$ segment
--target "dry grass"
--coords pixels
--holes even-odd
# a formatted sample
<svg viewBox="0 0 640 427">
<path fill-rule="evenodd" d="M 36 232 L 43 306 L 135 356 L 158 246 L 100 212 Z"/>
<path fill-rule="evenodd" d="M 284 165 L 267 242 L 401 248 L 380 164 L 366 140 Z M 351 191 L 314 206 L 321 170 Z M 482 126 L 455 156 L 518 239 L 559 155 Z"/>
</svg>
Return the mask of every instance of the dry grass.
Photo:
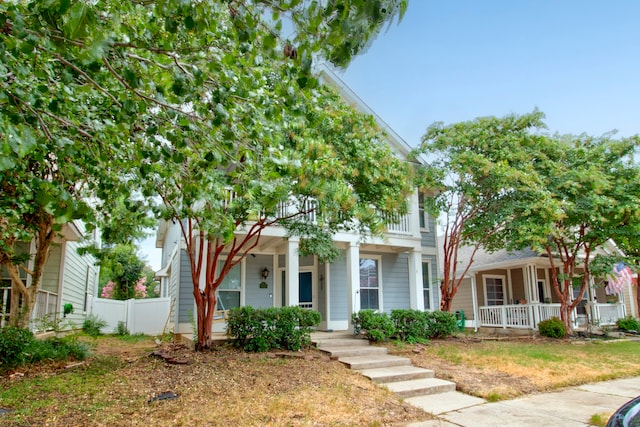
<svg viewBox="0 0 640 427">
<path fill-rule="evenodd" d="M 373 384 L 369 380 L 312 350 L 289 355 L 285 358 L 264 354 L 248 354 L 229 349 L 197 354 L 183 347 L 162 344 L 172 355 L 190 363 L 185 365 L 174 365 L 149 355 L 157 346 L 149 339 L 138 342 L 125 342 L 112 336 L 95 341 L 97 356 L 83 365 L 72 369 L 51 365 L 31 367 L 20 372 L 25 375 L 0 378 L 0 407 L 13 410 L 10 414 L 0 416 L 0 424 L 8 426 L 274 426 L 370 426 L 403 425 L 409 422 L 428 420 L 431 416 L 405 403 L 386 390 Z M 640 375 L 640 342 L 585 342 L 532 339 L 489 341 L 471 337 L 440 340 L 421 346 L 386 344 L 393 352 L 410 357 L 415 365 L 434 369 L 437 376 L 455 381 L 459 390 L 491 400 L 498 400 L 575 384 L 614 378 Z M 180 396 L 176 400 L 149 401 L 168 390 Z"/>
<path fill-rule="evenodd" d="M 247 354 L 228 349 L 205 353 L 195 353 L 183 347 L 164 345 L 177 358 L 190 361 L 189 365 L 173 365 L 148 355 L 154 348 L 149 342 L 135 344 L 123 343 L 114 338 L 99 339 L 97 353 L 104 355 L 82 367 L 71 370 L 47 367 L 24 371 L 25 376 L 14 379 L 4 378 L 0 380 L 0 407 L 13 409 L 13 413 L 2 416 L 2 425 L 13 426 L 41 425 L 46 426 L 279 426 L 354 426 L 401 425 L 408 422 L 431 419 L 430 415 L 405 403 L 386 390 L 373 384 L 369 380 L 314 351 L 308 351 L 285 358 L 262 354 Z M 180 396 L 175 399 L 149 402 L 154 397 L 168 390 Z"/>
<path fill-rule="evenodd" d="M 540 338 L 533 338 L 506 340 L 485 340 L 475 337 L 433 341 L 430 345 L 418 346 L 395 345 L 390 347 L 393 353 L 410 357 L 417 366 L 434 369 L 437 376 L 455 381 L 459 390 L 491 400 L 500 400 L 525 394 L 609 379 L 640 375 L 640 343 L 620 340 L 604 341 L 552 340 Z"/>
</svg>

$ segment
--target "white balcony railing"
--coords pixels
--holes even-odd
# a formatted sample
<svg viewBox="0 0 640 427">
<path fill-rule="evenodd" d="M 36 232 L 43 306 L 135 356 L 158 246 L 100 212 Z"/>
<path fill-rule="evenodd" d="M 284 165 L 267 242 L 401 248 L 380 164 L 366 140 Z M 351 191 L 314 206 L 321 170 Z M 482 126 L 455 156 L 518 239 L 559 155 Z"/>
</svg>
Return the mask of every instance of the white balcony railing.
<svg viewBox="0 0 640 427">
<path fill-rule="evenodd" d="M 404 215 L 387 215 L 384 217 L 387 228 L 388 233 L 395 234 L 399 234 L 408 235 L 412 234 L 411 220 L 411 216 L 409 213 Z"/>
<path fill-rule="evenodd" d="M 318 218 L 317 210 L 318 206 L 318 202 L 311 199 L 307 199 L 303 201 L 298 200 L 292 197 L 288 201 L 278 204 L 277 217 L 286 217 L 290 215 L 294 215 L 299 212 L 304 212 L 306 221 L 317 224 Z M 412 235 L 411 214 L 409 213 L 404 215 L 385 215 L 384 218 L 388 234 Z M 223 203 L 226 210 L 237 196 L 233 190 L 228 190 L 227 195 Z"/>
</svg>

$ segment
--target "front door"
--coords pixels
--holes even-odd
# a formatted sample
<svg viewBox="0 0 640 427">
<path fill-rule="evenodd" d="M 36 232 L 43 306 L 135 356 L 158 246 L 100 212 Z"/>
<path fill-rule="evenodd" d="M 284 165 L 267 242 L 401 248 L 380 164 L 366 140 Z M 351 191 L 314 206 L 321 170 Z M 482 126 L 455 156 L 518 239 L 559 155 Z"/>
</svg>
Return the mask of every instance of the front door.
<svg viewBox="0 0 640 427">
<path fill-rule="evenodd" d="M 312 276 L 312 272 L 299 272 L 299 307 L 304 308 L 313 309 L 313 293 Z"/>
</svg>

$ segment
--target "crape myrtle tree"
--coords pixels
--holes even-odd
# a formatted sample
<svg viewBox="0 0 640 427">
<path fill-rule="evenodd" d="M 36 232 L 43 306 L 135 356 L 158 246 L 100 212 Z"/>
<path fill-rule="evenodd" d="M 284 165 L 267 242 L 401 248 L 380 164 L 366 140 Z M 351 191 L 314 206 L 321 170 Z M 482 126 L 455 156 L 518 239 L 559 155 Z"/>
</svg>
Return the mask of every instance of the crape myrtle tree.
<svg viewBox="0 0 640 427">
<path fill-rule="evenodd" d="M 171 166 L 181 163 L 192 141 L 209 142 L 198 155 L 211 162 L 211 168 L 235 168 L 238 163 L 251 165 L 252 146 L 267 141 L 261 136 L 286 132 L 289 117 L 279 110 L 283 106 L 304 116 L 295 106 L 303 96 L 311 103 L 317 81 L 310 73 L 312 57 L 324 57 L 340 67 L 365 48 L 382 27 L 404 13 L 407 1 L 330 0 L 326 2 L 266 0 L 189 2 L 179 1 L 125 1 L 71 2 L 64 0 L 3 2 L 0 6 L 0 118 L 1 150 L 0 262 L 12 277 L 12 322 L 24 324 L 31 311 L 50 244 L 65 224 L 79 218 L 90 224 L 103 221 L 115 236 L 124 234 L 121 228 L 108 226 L 108 222 L 134 227 L 146 219 L 144 208 L 156 193 L 136 186 L 151 170 L 155 150 L 161 146 L 163 156 L 172 158 Z M 266 121 L 254 127 L 251 103 L 257 100 L 264 105 L 271 96 L 278 99 L 271 110 L 261 109 L 255 119 Z M 36 254 L 30 263 L 16 251 L 17 242 L 32 242 Z M 22 269 L 32 276 L 29 291 L 17 272 Z M 285 38 L 278 34 L 284 20 L 294 31 Z"/>
<path fill-rule="evenodd" d="M 633 162 L 632 154 L 640 142 L 638 137 L 614 139 L 612 133 L 598 137 L 585 135 L 575 136 L 551 136 L 541 139 L 536 146 L 524 148 L 542 185 L 528 188 L 513 206 L 514 214 L 502 234 L 508 247 L 512 249 L 532 248 L 546 254 L 551 268 L 551 285 L 561 304 L 560 313 L 566 328 L 570 331 L 570 313 L 581 301 L 593 275 L 592 266 L 597 249 L 610 239 L 622 241 L 632 236 L 637 240 L 640 220 L 640 168 Z M 598 274 L 612 272 L 599 268 Z M 579 288 L 574 299 L 573 286 Z M 601 267 L 607 262 L 598 262 Z"/>
<path fill-rule="evenodd" d="M 498 233 L 512 217 L 513 200 L 520 195 L 522 190 L 539 184 L 527 153 L 520 147 L 535 146 L 539 138 L 538 131 L 544 127 L 542 113 L 535 111 L 525 115 L 509 115 L 501 118 L 485 117 L 446 126 L 441 123 L 435 123 L 428 128 L 417 151 L 431 159 L 430 168 L 424 169 L 420 179 L 425 188 L 436 189 L 434 196 L 425 200 L 428 209 L 435 215 L 443 213 L 444 230 L 442 239 L 443 259 L 443 277 L 440 285 L 441 297 L 441 310 L 450 311 L 452 301 L 473 262 L 477 250 L 481 247 L 491 250 L 501 246 Z M 459 249 L 464 246 L 469 247 L 470 256 L 463 265 L 459 259 Z"/>
<path fill-rule="evenodd" d="M 221 8 L 215 17 L 221 43 L 210 46 L 206 66 L 210 70 L 201 94 L 190 102 L 185 114 L 208 120 L 206 133 L 178 113 L 176 121 L 163 122 L 152 115 L 146 125 L 148 135 L 140 140 L 139 162 L 143 165 L 130 173 L 139 180 L 145 194 L 158 194 L 163 202 L 158 208 L 159 216 L 180 224 L 190 262 L 193 290 L 196 306 L 197 349 L 207 349 L 211 343 L 211 325 L 217 302 L 216 291 L 230 270 L 259 245 L 262 232 L 266 227 L 280 225 L 292 236 L 301 237 L 300 252 L 306 254 L 316 254 L 326 262 L 338 254 L 330 236 L 338 230 L 357 229 L 364 233 L 379 233 L 383 230 L 385 216 L 405 212 L 411 174 L 410 168 L 391 153 L 372 117 L 364 116 L 343 102 L 337 94 L 319 82 L 310 71 L 308 62 L 298 60 L 302 52 L 291 53 L 292 46 L 274 44 L 272 30 L 256 26 L 250 37 L 229 55 L 229 42 L 235 43 L 243 29 L 233 25 L 236 16 Z M 184 87 L 197 86 L 201 78 L 179 67 L 176 71 Z M 167 86 L 165 93 L 175 94 L 175 87 Z"/>
</svg>

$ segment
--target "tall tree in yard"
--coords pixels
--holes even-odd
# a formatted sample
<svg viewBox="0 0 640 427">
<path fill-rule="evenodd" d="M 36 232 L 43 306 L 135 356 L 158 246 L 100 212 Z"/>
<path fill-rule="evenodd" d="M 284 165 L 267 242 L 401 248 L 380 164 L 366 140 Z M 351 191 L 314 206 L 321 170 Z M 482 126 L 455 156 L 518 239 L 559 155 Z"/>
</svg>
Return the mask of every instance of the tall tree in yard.
<svg viewBox="0 0 640 427">
<path fill-rule="evenodd" d="M 421 177 L 423 187 L 437 190 L 436 194 L 426 200 L 429 209 L 435 216 L 444 211 L 444 231 L 442 240 L 443 258 L 443 276 L 441 284 L 441 310 L 450 311 L 452 301 L 474 260 L 475 253 L 482 246 L 488 249 L 498 248 L 502 245 L 498 233 L 511 218 L 513 202 L 524 188 L 538 185 L 536 176 L 532 173 L 531 160 L 520 147 L 534 146 L 540 138 L 535 132 L 544 126 L 541 113 L 535 112 L 524 115 L 510 115 L 502 118 L 488 117 L 446 126 L 436 123 L 429 127 L 418 150 L 433 160 Z M 460 264 L 458 253 L 462 245 L 472 247 L 471 255 L 465 264 Z"/>
<path fill-rule="evenodd" d="M 302 249 L 326 253 L 328 234 L 339 227 L 370 227 L 374 232 L 381 223 L 378 211 L 394 211 L 407 188 L 405 182 L 406 168 L 379 145 L 379 135 L 370 118 L 361 117 L 340 103 L 311 73 L 311 57 L 323 57 L 342 67 L 368 44 L 383 26 L 404 13 L 407 4 L 405 0 L 308 2 L 276 0 L 186 2 L 177 0 L 136 2 L 78 2 L 46 1 L 0 3 L 0 65 L 4 81 L 0 88 L 0 110 L 2 194 L 0 217 L 0 263 L 15 273 L 22 261 L 14 251 L 17 241 L 36 242 L 36 265 L 44 265 L 51 239 L 67 221 L 78 218 L 91 223 L 109 222 L 133 228 L 159 194 L 164 202 L 156 209 L 162 217 L 181 221 L 190 244 L 194 277 L 194 294 L 198 307 L 199 347 L 208 347 L 209 318 L 215 304 L 215 282 L 230 266 L 218 271 L 212 257 L 224 250 L 242 257 L 257 242 L 260 228 L 276 218 L 293 233 L 307 237 Z M 249 246 L 234 243 L 233 233 L 239 226 L 258 223 L 247 230 Z M 314 228 L 299 219 L 313 210 L 321 219 Z M 202 297 L 196 273 L 204 268 L 208 274 Z M 278 34 L 284 20 L 294 31 L 287 40 Z M 16 278 L 15 289 L 29 303 L 31 297 Z M 273 215 L 284 200 L 291 204 L 285 214 Z M 35 294 L 41 271 L 35 270 L 31 293 Z"/>
<path fill-rule="evenodd" d="M 633 161 L 632 154 L 637 148 L 640 141 L 638 137 L 615 139 L 610 135 L 595 137 L 582 135 L 564 137 L 556 136 L 543 138 L 536 146 L 526 148 L 527 154 L 531 160 L 541 185 L 527 189 L 513 209 L 513 217 L 501 234 L 510 249 L 520 249 L 530 247 L 547 254 L 551 269 L 551 285 L 561 304 L 561 317 L 570 332 L 570 314 L 583 298 L 592 276 L 591 267 L 597 249 L 610 239 L 617 241 L 634 236 L 637 240 L 640 221 L 640 169 Z M 579 288 L 574 299 L 573 287 L 579 280 Z"/>
</svg>

